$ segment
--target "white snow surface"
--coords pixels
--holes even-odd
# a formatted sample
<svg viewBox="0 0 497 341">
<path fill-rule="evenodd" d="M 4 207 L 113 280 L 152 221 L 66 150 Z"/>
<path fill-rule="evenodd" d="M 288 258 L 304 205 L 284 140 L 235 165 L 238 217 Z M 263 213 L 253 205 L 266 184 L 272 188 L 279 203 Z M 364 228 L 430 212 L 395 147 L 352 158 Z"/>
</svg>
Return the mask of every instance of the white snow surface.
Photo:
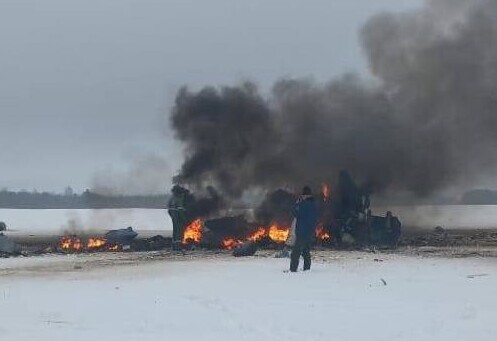
<svg viewBox="0 0 497 341">
<path fill-rule="evenodd" d="M 231 258 L 144 262 L 138 264 L 56 272 L 16 271 L 16 269 L 32 269 L 39 265 L 61 262 L 77 262 L 77 256 L 0 260 L 0 341 L 45 340 L 49 341 L 126 340 L 285 340 L 424 340 L 496 340 L 497 296 L 497 271 L 495 259 L 444 259 L 350 253 L 345 256 L 331 257 L 329 261 L 315 264 L 310 272 L 282 273 L 288 267 L 288 259 L 258 258 L 235 259 Z"/>
<path fill-rule="evenodd" d="M 83 231 L 99 231 L 130 227 L 131 225 L 135 230 L 148 231 L 146 230 L 161 231 L 172 231 L 172 223 L 170 218 L 165 209 L 81 209 L 77 210 L 57 209 L 38 210 L 22 209 L 0 209 L 0 221 L 4 221 L 10 230 L 20 233 L 48 234 Z"/>
</svg>

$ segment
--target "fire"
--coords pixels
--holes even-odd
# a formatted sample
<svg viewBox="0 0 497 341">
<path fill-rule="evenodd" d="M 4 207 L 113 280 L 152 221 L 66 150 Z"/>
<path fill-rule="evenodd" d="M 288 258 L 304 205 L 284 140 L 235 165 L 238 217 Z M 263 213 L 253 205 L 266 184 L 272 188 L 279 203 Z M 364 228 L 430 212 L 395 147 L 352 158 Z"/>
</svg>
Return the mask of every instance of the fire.
<svg viewBox="0 0 497 341">
<path fill-rule="evenodd" d="M 256 242 L 267 236 L 274 242 L 282 244 L 286 242 L 290 233 L 290 228 L 286 226 L 280 226 L 275 223 L 268 228 L 264 227 L 260 227 L 256 230 L 249 234 L 246 238 L 240 239 L 232 237 L 227 237 L 220 242 L 220 247 L 224 249 L 231 250 L 235 248 L 246 241 Z M 196 219 L 186 227 L 183 234 L 182 243 L 185 244 L 199 244 L 202 239 L 204 227 L 204 222 L 200 219 Z M 321 225 L 319 225 L 316 230 L 315 234 L 317 239 L 321 241 L 329 241 L 331 238 L 331 234 Z M 108 251 L 112 251 L 111 246 L 107 246 Z M 322 194 L 328 193 L 329 196 L 329 191 Z"/>
<path fill-rule="evenodd" d="M 330 189 L 328 184 L 324 183 L 323 183 L 322 187 L 322 191 L 323 201 L 328 201 L 330 198 Z"/>
<path fill-rule="evenodd" d="M 197 219 L 194 221 L 189 225 L 185 228 L 182 241 L 183 244 L 195 243 L 199 244 L 202 238 L 203 228 L 203 223 L 201 219 Z"/>
<path fill-rule="evenodd" d="M 60 249 L 61 248 L 67 250 L 72 248 L 72 239 L 69 237 L 63 237 L 59 242 Z"/>
<path fill-rule="evenodd" d="M 281 227 L 275 224 L 273 224 L 269 229 L 268 235 L 271 240 L 277 243 L 283 243 L 287 240 L 289 235 L 290 229 L 289 227 Z"/>
<path fill-rule="evenodd" d="M 108 247 L 108 251 L 115 252 L 120 251 L 120 245 L 118 244 L 116 244 Z"/>
<path fill-rule="evenodd" d="M 250 234 L 247 238 L 247 240 L 252 241 L 257 241 L 261 239 L 266 235 L 266 231 L 265 228 L 261 227 L 259 229 Z"/>
<path fill-rule="evenodd" d="M 228 239 L 224 239 L 221 243 L 222 248 L 229 250 L 231 250 L 233 249 L 242 243 L 240 240 L 238 240 L 231 238 L 226 238 Z"/>
<path fill-rule="evenodd" d="M 65 236 L 60 239 L 58 243 L 58 247 L 63 250 L 69 252 L 77 252 L 82 251 L 83 247 L 83 242 L 82 244 L 81 239 L 76 236 Z"/>
<path fill-rule="evenodd" d="M 87 249 L 91 250 L 94 249 L 98 249 L 103 248 L 106 244 L 106 239 L 104 238 L 89 238 L 88 242 L 87 243 Z"/>
<path fill-rule="evenodd" d="M 316 230 L 316 238 L 321 241 L 328 241 L 331 237 L 329 233 L 324 229 L 323 225 L 319 225 L 317 229 Z"/>
<path fill-rule="evenodd" d="M 113 244 L 115 243 L 109 244 L 105 238 L 97 237 L 92 237 L 83 243 L 82 239 L 75 235 L 71 235 L 69 236 L 65 236 L 60 238 L 57 245 L 58 249 L 66 252 L 101 251 L 122 251 L 122 247 L 119 243 Z"/>
</svg>

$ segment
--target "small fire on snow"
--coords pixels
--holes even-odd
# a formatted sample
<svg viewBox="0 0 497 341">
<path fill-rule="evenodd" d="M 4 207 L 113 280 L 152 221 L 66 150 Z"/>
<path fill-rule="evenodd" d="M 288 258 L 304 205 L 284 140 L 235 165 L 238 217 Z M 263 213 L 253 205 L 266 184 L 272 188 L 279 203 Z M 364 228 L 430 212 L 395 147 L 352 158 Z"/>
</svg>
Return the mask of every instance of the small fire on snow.
<svg viewBox="0 0 497 341">
<path fill-rule="evenodd" d="M 329 241 L 331 237 L 329 233 L 324 229 L 323 225 L 319 225 L 317 229 L 316 230 L 316 238 L 320 241 Z"/>
<path fill-rule="evenodd" d="M 242 241 L 234 239 L 235 238 L 226 238 L 228 239 L 224 239 L 221 243 L 221 247 L 228 250 L 231 250 L 242 244 Z"/>
<path fill-rule="evenodd" d="M 244 243 L 242 241 L 247 241 L 256 242 L 267 236 L 274 242 L 280 244 L 284 243 L 288 239 L 290 229 L 287 227 L 281 227 L 275 224 L 267 229 L 263 227 L 258 228 L 258 229 L 251 233 L 243 240 L 233 238 L 229 237 L 224 239 L 221 243 L 221 247 L 224 249 L 231 250 Z"/>
<path fill-rule="evenodd" d="M 277 243 L 285 243 L 288 238 L 290 232 L 290 228 L 288 227 L 281 227 L 275 224 L 274 224 L 269 228 L 268 232 L 268 235 L 271 240 Z"/>
<path fill-rule="evenodd" d="M 108 251 L 113 252 L 122 251 L 122 248 L 120 244 L 116 244 L 112 245 L 108 247 Z"/>
<path fill-rule="evenodd" d="M 83 250 L 83 244 L 81 240 L 81 239 L 76 236 L 65 236 L 60 239 L 58 243 L 58 247 L 63 250 L 69 252 L 78 252 Z"/>
<path fill-rule="evenodd" d="M 197 244 L 201 242 L 203 231 L 203 223 L 201 219 L 196 219 L 189 225 L 185 228 L 183 235 L 182 243 L 185 244 L 189 244 L 193 243 Z"/>
<path fill-rule="evenodd" d="M 243 238 L 227 237 L 220 242 L 219 246 L 224 249 L 233 250 L 247 241 L 256 242 L 266 238 L 270 239 L 273 243 L 281 244 L 285 243 L 289 237 L 290 233 L 290 227 L 277 225 L 279 224 L 274 223 L 269 227 L 260 227 Z M 200 244 L 203 235 L 204 225 L 202 219 L 197 219 L 186 227 L 183 234 L 182 243 L 186 245 L 191 244 Z M 331 234 L 321 225 L 319 225 L 316 230 L 315 235 L 317 240 L 322 242 L 331 240 Z"/>
<path fill-rule="evenodd" d="M 103 248 L 106 244 L 106 239 L 104 238 L 89 238 L 87 245 L 87 249 L 91 250 Z"/>
<path fill-rule="evenodd" d="M 266 234 L 266 230 L 262 227 L 261 227 L 255 231 L 248 236 L 247 239 L 247 240 L 256 242 L 257 241 L 263 238 Z"/>
<path fill-rule="evenodd" d="M 109 251 L 114 252 L 123 250 L 120 244 L 108 243 L 105 238 L 97 237 L 92 237 L 88 239 L 86 243 L 85 243 L 78 237 L 74 235 L 66 236 L 60 238 L 57 245 L 59 250 L 70 253 L 72 252 L 93 251 Z"/>
</svg>

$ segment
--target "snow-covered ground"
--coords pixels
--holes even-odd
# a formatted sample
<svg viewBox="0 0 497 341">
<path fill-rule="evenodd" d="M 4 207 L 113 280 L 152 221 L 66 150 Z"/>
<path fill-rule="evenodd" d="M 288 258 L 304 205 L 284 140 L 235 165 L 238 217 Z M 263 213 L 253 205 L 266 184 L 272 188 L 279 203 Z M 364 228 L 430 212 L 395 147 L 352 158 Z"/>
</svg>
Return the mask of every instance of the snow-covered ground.
<svg viewBox="0 0 497 341">
<path fill-rule="evenodd" d="M 90 267 L 78 262 L 79 256 L 0 260 L 0 337 L 1 341 L 58 340 L 84 341 L 91 340 L 282 340 L 286 341 L 299 340 L 495 340 L 497 311 L 497 274 L 496 259 L 461 259 L 423 258 L 350 252 L 334 253 L 327 259 L 315 264 L 311 272 L 293 274 L 281 272 L 289 266 L 287 259 L 259 258 L 234 259 L 226 256 L 209 259 L 143 261 L 122 266 Z M 68 263 L 70 271 L 60 271 L 60 263 Z"/>
<path fill-rule="evenodd" d="M 72 210 L 61 209 L 57 210 L 51 209 L 47 210 L 11 209 L 0 209 L 0 221 L 4 221 L 8 226 L 9 229 L 21 233 L 43 234 L 48 233 L 62 233 L 69 231 L 110 230 L 132 226 L 135 230 L 172 231 L 172 222 L 166 210 L 158 209 L 102 209 L 94 210 L 90 209 Z"/>
</svg>

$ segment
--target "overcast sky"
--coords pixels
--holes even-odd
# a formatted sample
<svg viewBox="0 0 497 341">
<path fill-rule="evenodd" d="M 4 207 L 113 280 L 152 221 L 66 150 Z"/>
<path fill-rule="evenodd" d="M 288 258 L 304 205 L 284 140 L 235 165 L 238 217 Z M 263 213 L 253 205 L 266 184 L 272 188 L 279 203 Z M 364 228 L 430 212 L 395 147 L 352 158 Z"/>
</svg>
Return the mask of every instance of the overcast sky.
<svg viewBox="0 0 497 341">
<path fill-rule="evenodd" d="M 366 65 L 358 43 L 357 31 L 370 15 L 382 10 L 401 11 L 420 6 L 421 0 L 250 0 L 245 1 L 223 0 L 42 0 L 0 0 L 0 188 L 59 191 L 69 184 L 78 191 L 95 185 L 95 175 L 110 174 L 110 178 L 150 177 L 143 184 L 143 191 L 165 190 L 171 175 L 180 164 L 181 151 L 168 130 L 166 118 L 176 91 L 182 84 L 197 87 L 209 84 L 232 84 L 249 78 L 267 90 L 276 79 L 283 77 L 310 77 L 324 81 L 349 70 L 367 74 Z M 136 160 L 154 159 L 155 174 L 140 174 Z M 160 171 L 159 180 L 150 181 Z"/>
</svg>

